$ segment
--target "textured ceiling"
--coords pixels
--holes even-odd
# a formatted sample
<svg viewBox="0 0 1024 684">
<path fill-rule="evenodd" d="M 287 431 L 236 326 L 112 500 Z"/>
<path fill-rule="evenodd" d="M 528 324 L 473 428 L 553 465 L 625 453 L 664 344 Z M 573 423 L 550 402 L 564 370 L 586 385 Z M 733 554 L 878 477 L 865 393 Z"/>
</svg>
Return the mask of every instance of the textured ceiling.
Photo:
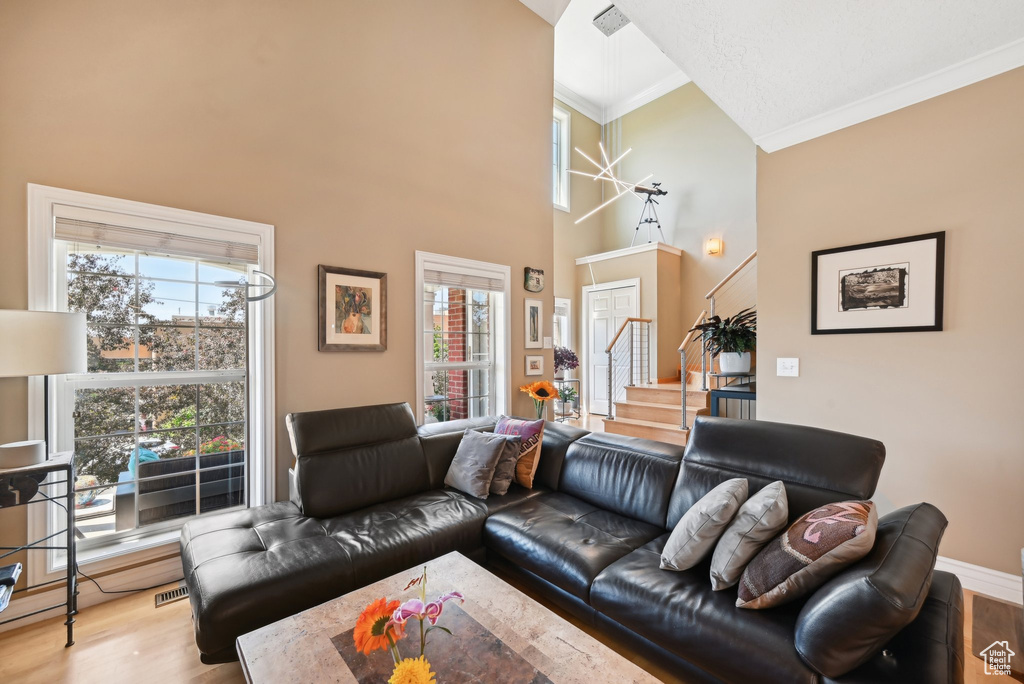
<svg viewBox="0 0 1024 684">
<path fill-rule="evenodd" d="M 678 67 L 633 24 L 629 24 L 608 37 L 592 24 L 593 18 L 609 6 L 609 0 L 572 0 L 555 27 L 554 72 L 556 95 L 602 125 L 690 81 Z"/>
<path fill-rule="evenodd" d="M 616 0 L 617 7 L 762 147 L 777 149 L 899 108 L 1024 64 L 1024 2 L 1017 0 L 761 0 L 752 3 L 733 0 Z"/>
</svg>

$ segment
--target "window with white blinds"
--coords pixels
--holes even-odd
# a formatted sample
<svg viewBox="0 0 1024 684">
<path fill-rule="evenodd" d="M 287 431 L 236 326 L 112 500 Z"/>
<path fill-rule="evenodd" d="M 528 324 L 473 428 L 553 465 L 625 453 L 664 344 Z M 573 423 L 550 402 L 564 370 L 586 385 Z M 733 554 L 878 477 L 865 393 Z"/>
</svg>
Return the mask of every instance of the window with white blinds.
<svg viewBox="0 0 1024 684">
<path fill-rule="evenodd" d="M 86 314 L 87 372 L 53 377 L 49 416 L 54 450 L 76 452 L 76 532 L 81 559 L 97 553 L 106 558 L 137 547 L 156 535 L 171 534 L 191 517 L 266 501 L 266 465 L 252 458 L 266 453 L 267 402 L 253 397 L 253 388 L 265 388 L 273 377 L 266 377 L 268 346 L 255 332 L 266 330 L 269 302 L 248 303 L 246 283 L 254 281 L 254 271 L 272 268 L 269 226 L 32 185 L 42 194 L 82 201 L 78 204 L 46 203 L 50 216 L 36 216 L 32 228 L 47 231 L 33 244 L 46 245 L 50 276 L 45 308 Z M 48 513 L 47 527 L 58 528 L 64 513 L 56 509 Z M 91 205 L 95 203 L 130 209 L 130 214 Z M 49 571 L 63 562 L 55 556 L 47 565 Z"/>
<path fill-rule="evenodd" d="M 500 414 L 508 409 L 508 301 L 510 289 L 510 270 L 507 266 L 420 252 L 416 252 L 417 314 L 417 325 L 422 341 L 417 348 L 418 390 L 417 415 L 422 424 Z"/>
</svg>

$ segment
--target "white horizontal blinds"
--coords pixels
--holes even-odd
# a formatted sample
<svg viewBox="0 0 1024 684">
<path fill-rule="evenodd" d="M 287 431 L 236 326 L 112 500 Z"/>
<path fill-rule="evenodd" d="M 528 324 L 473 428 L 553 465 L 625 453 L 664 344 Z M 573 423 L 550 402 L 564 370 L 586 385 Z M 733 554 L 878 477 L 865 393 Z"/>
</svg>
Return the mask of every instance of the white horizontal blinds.
<svg viewBox="0 0 1024 684">
<path fill-rule="evenodd" d="M 238 242 L 197 236 L 184 233 L 124 226 L 73 218 L 56 217 L 55 222 L 54 239 L 112 248 L 130 249 L 153 254 L 201 258 L 238 263 L 259 264 L 259 244 Z"/>
<path fill-rule="evenodd" d="M 481 291 L 504 292 L 505 286 L 505 275 L 501 272 L 449 264 L 432 264 L 428 262 L 424 264 L 423 273 L 423 280 L 425 285 L 436 285 Z"/>
</svg>

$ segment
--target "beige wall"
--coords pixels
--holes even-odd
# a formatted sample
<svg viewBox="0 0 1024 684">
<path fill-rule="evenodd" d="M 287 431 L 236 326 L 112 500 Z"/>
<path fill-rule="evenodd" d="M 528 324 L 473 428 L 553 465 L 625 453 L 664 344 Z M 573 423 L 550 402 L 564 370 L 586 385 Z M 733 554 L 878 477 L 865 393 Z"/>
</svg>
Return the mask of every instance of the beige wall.
<svg viewBox="0 0 1024 684">
<path fill-rule="evenodd" d="M 48 3 L 18 0 L 0 3 L 0 188 L 0 308 L 26 307 L 26 184 L 31 182 L 274 224 L 276 228 L 278 497 L 287 497 L 286 470 L 291 460 L 282 420 L 286 412 L 415 399 L 414 251 L 418 249 L 509 264 L 512 271 L 512 410 L 529 415 L 533 404 L 514 388 L 525 382 L 522 269 L 527 265 L 553 272 L 550 147 L 553 28 L 517 0 L 364 3 L 222 0 Z M 385 271 L 389 276 L 389 349 L 382 353 L 317 353 L 317 264 Z M 0 442 L 25 438 L 26 382 L 0 379 Z M 553 289 L 542 292 L 547 312 L 552 310 Z"/>
<path fill-rule="evenodd" d="M 1019 575 L 1024 533 L 1024 429 L 1020 389 L 1024 384 L 1020 275 L 1024 243 L 1024 127 L 1021 122 L 1024 69 L 1019 69 L 873 120 L 758 159 L 759 340 L 758 418 L 815 425 L 882 439 L 888 452 L 876 499 L 884 511 L 925 500 L 938 506 L 951 521 L 940 551 L 941 555 Z M 810 336 L 810 251 L 941 230 L 946 231 L 944 332 Z M 800 357 L 800 378 L 775 378 L 774 359 L 780 356 Z"/>
<path fill-rule="evenodd" d="M 756 248 L 756 149 L 750 138 L 693 83 L 687 84 L 605 126 L 606 141 L 617 151 L 634 150 L 621 162 L 623 179 L 636 181 L 650 173 L 670 194 L 659 199 L 658 213 L 668 243 L 684 250 L 681 266 L 682 330 L 686 330 L 705 304 L 704 295 Z M 603 252 L 629 246 L 643 205 L 636 198 L 624 198 L 603 211 Z M 723 237 L 725 252 L 720 258 L 705 255 L 704 244 L 709 237 Z M 642 228 L 636 244 L 647 240 L 646 228 Z M 674 341 L 677 347 L 682 337 Z"/>
</svg>

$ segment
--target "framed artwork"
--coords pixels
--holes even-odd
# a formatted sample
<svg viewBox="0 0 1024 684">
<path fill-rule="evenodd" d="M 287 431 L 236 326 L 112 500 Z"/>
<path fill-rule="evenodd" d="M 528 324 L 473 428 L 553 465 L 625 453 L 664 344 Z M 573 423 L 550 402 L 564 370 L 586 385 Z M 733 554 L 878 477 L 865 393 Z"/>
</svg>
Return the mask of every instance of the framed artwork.
<svg viewBox="0 0 1024 684">
<path fill-rule="evenodd" d="M 530 349 L 543 347 L 543 301 L 535 299 L 525 299 L 524 323 L 525 335 L 525 348 Z"/>
<path fill-rule="evenodd" d="M 541 355 L 527 355 L 526 357 L 525 375 L 530 376 L 543 375 L 543 363 L 544 357 Z"/>
<path fill-rule="evenodd" d="M 525 267 L 524 272 L 524 288 L 530 292 L 541 292 L 544 288 L 544 271 L 540 269 Z"/>
<path fill-rule="evenodd" d="M 385 273 L 333 267 L 318 265 L 318 292 L 319 312 L 318 351 L 384 351 L 387 347 L 386 331 L 387 325 L 387 277 Z"/>
<path fill-rule="evenodd" d="M 945 232 L 921 235 L 812 252 L 811 334 L 834 334 L 941 331 L 943 322 L 944 252 Z"/>
</svg>

